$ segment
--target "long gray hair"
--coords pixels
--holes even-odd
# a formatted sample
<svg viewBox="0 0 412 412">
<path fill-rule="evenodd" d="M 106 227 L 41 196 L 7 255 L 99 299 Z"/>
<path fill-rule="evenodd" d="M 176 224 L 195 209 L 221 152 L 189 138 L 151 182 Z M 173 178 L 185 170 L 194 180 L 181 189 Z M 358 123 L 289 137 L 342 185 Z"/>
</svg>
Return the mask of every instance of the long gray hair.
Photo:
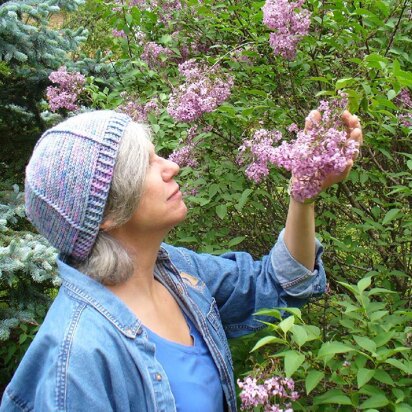
<svg viewBox="0 0 412 412">
<path fill-rule="evenodd" d="M 151 137 L 149 128 L 145 125 L 131 122 L 127 127 L 120 143 L 109 194 L 104 213 L 103 221 L 110 218 L 111 226 L 104 231 L 100 230 L 90 254 L 85 261 L 77 262 L 69 259 L 69 264 L 101 283 L 107 285 L 113 285 L 121 283 L 128 279 L 133 273 L 134 268 L 132 256 L 128 252 L 119 242 L 109 235 L 106 231 L 120 226 L 128 221 L 132 216 L 137 207 L 142 194 L 147 169 L 149 162 L 149 144 Z"/>
</svg>

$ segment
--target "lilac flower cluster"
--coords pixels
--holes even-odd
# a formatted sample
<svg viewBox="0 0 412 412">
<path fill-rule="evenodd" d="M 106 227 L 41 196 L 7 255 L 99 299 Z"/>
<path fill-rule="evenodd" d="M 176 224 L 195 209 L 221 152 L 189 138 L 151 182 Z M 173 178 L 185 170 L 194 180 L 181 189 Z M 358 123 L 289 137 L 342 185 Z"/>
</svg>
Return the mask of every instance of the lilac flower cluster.
<svg viewBox="0 0 412 412">
<path fill-rule="evenodd" d="M 237 159 L 238 164 L 242 165 L 244 162 L 244 155 L 246 151 L 251 155 L 252 161 L 247 167 L 245 171 L 246 176 L 257 183 L 260 183 L 262 179 L 269 174 L 268 164 L 272 163 L 272 155 L 274 143 L 279 141 L 283 136 L 280 132 L 275 130 L 269 131 L 265 129 L 257 129 L 251 139 L 245 139 L 239 149 L 239 153 Z"/>
<path fill-rule="evenodd" d="M 219 105 L 229 97 L 234 83 L 231 76 L 218 73 L 219 69 L 218 66 L 208 69 L 203 65 L 197 63 L 193 60 L 189 60 L 179 65 L 179 70 L 182 75 L 186 77 L 186 81 L 178 89 L 174 91 L 170 97 L 167 111 L 176 121 L 189 122 L 194 121 L 204 113 L 213 111 Z"/>
<path fill-rule="evenodd" d="M 166 65 L 167 58 L 174 55 L 173 51 L 171 49 L 162 46 L 154 42 L 149 42 L 144 45 L 144 49 L 141 58 L 147 63 L 149 67 L 154 68 L 152 67 L 158 66 L 162 67 Z"/>
<path fill-rule="evenodd" d="M 341 118 L 342 112 L 347 105 L 346 95 L 342 94 L 340 98 L 330 101 L 321 101 L 318 110 L 321 114 L 321 119 L 317 122 L 313 122 L 308 130 L 298 131 L 296 140 L 289 143 L 283 141 L 281 145 L 273 150 L 273 163 L 292 172 L 293 180 L 290 188 L 292 197 L 301 202 L 314 197 L 322 190 L 322 185 L 325 179 L 329 175 L 342 173 L 345 169 L 349 160 L 353 159 L 358 150 L 359 145 L 356 141 L 347 138 L 347 132 Z"/>
<path fill-rule="evenodd" d="M 307 35 L 309 30 L 311 13 L 305 9 L 300 9 L 305 0 L 290 1 L 286 0 L 267 0 L 263 8 L 263 23 L 274 32 L 270 34 L 270 44 L 274 51 L 274 55 L 280 55 L 286 59 L 291 60 L 295 59 L 297 45 L 303 36 Z"/>
<path fill-rule="evenodd" d="M 170 154 L 169 159 L 170 160 L 176 163 L 181 167 L 189 166 L 193 168 L 197 166 L 198 164 L 194 151 L 199 142 L 195 142 L 194 139 L 198 134 L 198 126 L 194 125 L 189 129 L 183 146 L 175 150 Z"/>
<path fill-rule="evenodd" d="M 268 174 L 268 164 L 273 164 L 292 172 L 293 179 L 290 190 L 292 197 L 301 202 L 314 197 L 321 191 L 324 180 L 329 175 L 342 173 L 351 159 L 358 153 L 358 142 L 347 138 L 347 132 L 341 118 L 341 114 L 347 103 L 346 95 L 341 95 L 341 97 L 331 101 L 321 101 L 318 110 L 322 116 L 319 122 L 312 121 L 311 127 L 307 130 L 298 130 L 296 139 L 289 142 L 283 141 L 278 147 L 273 147 L 273 142 L 280 140 L 281 136 L 280 132 L 266 132 L 275 134 L 276 138 L 266 139 L 259 136 L 264 136 L 264 130 L 259 132 L 258 136 L 250 140 L 246 140 L 240 148 L 240 154 L 244 157 L 251 157 L 252 161 L 245 173 L 251 179 L 258 183 L 262 178 Z M 292 125 L 292 130 L 296 131 L 296 127 Z"/>
<path fill-rule="evenodd" d="M 51 86 L 47 87 L 47 97 L 51 111 L 54 112 L 61 108 L 73 111 L 78 109 L 76 102 L 85 82 L 85 78 L 80 72 L 68 72 L 66 67 L 62 66 L 57 71 L 51 72 L 48 79 L 58 86 Z"/>
<path fill-rule="evenodd" d="M 400 114 L 398 115 L 398 119 L 400 123 L 403 127 L 411 127 L 412 125 L 412 115 L 411 111 L 412 107 L 412 100 L 411 95 L 408 89 L 402 89 L 401 91 L 395 99 L 395 101 L 400 108 L 405 109 L 409 112 L 405 114 Z"/>
<path fill-rule="evenodd" d="M 125 34 L 124 30 L 119 30 L 113 29 L 112 31 L 112 35 L 115 37 L 121 38 L 125 38 L 126 36 L 126 32 Z"/>
<path fill-rule="evenodd" d="M 294 383 L 293 379 L 276 376 L 265 380 L 263 384 L 259 384 L 255 378 L 248 376 L 246 379 L 237 381 L 238 385 L 241 389 L 240 397 L 241 401 L 241 410 L 246 411 L 254 411 L 257 406 L 261 406 L 264 408 L 264 412 L 293 412 L 291 405 L 291 401 L 295 401 L 299 398 L 299 394 L 294 389 Z"/>
<path fill-rule="evenodd" d="M 412 99 L 410 93 L 408 89 L 402 89 L 395 99 L 396 102 L 399 106 L 404 107 L 408 109 L 412 109 Z"/>
<path fill-rule="evenodd" d="M 157 114 L 159 111 L 159 107 L 156 99 L 151 100 L 145 104 L 141 104 L 136 101 L 134 97 L 129 95 L 125 91 L 120 95 L 124 100 L 123 104 L 117 107 L 117 111 L 124 113 L 128 115 L 136 122 L 146 122 L 149 113 L 153 113 Z"/>
</svg>

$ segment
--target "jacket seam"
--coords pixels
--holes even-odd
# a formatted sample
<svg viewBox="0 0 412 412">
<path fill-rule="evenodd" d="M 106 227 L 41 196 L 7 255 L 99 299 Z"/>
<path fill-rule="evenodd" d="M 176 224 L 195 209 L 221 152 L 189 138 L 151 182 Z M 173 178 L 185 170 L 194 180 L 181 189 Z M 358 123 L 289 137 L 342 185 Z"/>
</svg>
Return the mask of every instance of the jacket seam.
<svg viewBox="0 0 412 412">
<path fill-rule="evenodd" d="M 124 335 L 129 338 L 135 338 L 138 330 L 140 326 L 140 322 L 136 321 L 134 325 L 129 327 L 120 323 L 106 308 L 95 299 L 90 296 L 84 292 L 84 290 L 73 284 L 65 280 L 62 285 L 66 288 L 68 294 L 75 300 L 84 304 L 92 307 L 108 320 L 111 323 Z"/>
<path fill-rule="evenodd" d="M 16 406 L 22 411 L 25 412 L 29 412 L 34 410 L 34 408 L 32 407 L 27 407 L 25 406 L 26 402 L 22 400 L 8 389 L 6 389 L 5 394 L 11 401 Z"/>
<path fill-rule="evenodd" d="M 67 379 L 69 359 L 75 331 L 79 323 L 83 310 L 87 307 L 87 303 L 82 302 L 76 309 L 73 315 L 67 332 L 63 341 L 61 349 L 61 353 L 59 354 L 57 372 L 56 397 L 56 402 L 58 410 L 66 410 L 67 394 Z"/>
<path fill-rule="evenodd" d="M 282 284 L 283 289 L 287 289 L 302 283 L 308 279 L 317 275 L 311 272 L 310 273 L 306 273 L 303 275 L 299 277 L 288 282 Z"/>
</svg>

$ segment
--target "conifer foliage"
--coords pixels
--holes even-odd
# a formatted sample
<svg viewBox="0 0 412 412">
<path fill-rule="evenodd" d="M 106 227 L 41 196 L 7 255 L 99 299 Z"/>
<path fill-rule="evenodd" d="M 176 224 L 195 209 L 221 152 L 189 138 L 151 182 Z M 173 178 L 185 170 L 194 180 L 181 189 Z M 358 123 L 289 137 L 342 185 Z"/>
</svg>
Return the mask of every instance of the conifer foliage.
<svg viewBox="0 0 412 412">
<path fill-rule="evenodd" d="M 11 144 L 29 140 L 33 136 L 37 137 L 39 133 L 45 128 L 41 115 L 40 104 L 43 98 L 44 90 L 49 83 L 48 77 L 51 71 L 63 65 L 68 57 L 67 53 L 76 48 L 86 37 L 87 33 L 82 27 L 74 30 L 57 28 L 50 23 L 50 19 L 60 13 L 73 10 L 81 4 L 84 0 L 49 0 L 45 1 L 28 0 L 24 1 L 11 1 L 3 2 L 0 7 L 0 132 L 5 142 Z"/>
</svg>

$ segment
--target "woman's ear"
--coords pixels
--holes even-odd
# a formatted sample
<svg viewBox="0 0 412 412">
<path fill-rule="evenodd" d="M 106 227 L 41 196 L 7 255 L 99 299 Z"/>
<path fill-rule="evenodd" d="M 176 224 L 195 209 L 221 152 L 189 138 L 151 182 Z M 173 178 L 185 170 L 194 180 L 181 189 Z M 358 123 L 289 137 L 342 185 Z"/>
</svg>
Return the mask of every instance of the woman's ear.
<svg viewBox="0 0 412 412">
<path fill-rule="evenodd" d="M 103 221 L 100 225 L 100 230 L 105 231 L 106 231 L 110 230 L 113 226 L 113 220 L 109 218 L 107 218 L 103 220 Z"/>
</svg>

